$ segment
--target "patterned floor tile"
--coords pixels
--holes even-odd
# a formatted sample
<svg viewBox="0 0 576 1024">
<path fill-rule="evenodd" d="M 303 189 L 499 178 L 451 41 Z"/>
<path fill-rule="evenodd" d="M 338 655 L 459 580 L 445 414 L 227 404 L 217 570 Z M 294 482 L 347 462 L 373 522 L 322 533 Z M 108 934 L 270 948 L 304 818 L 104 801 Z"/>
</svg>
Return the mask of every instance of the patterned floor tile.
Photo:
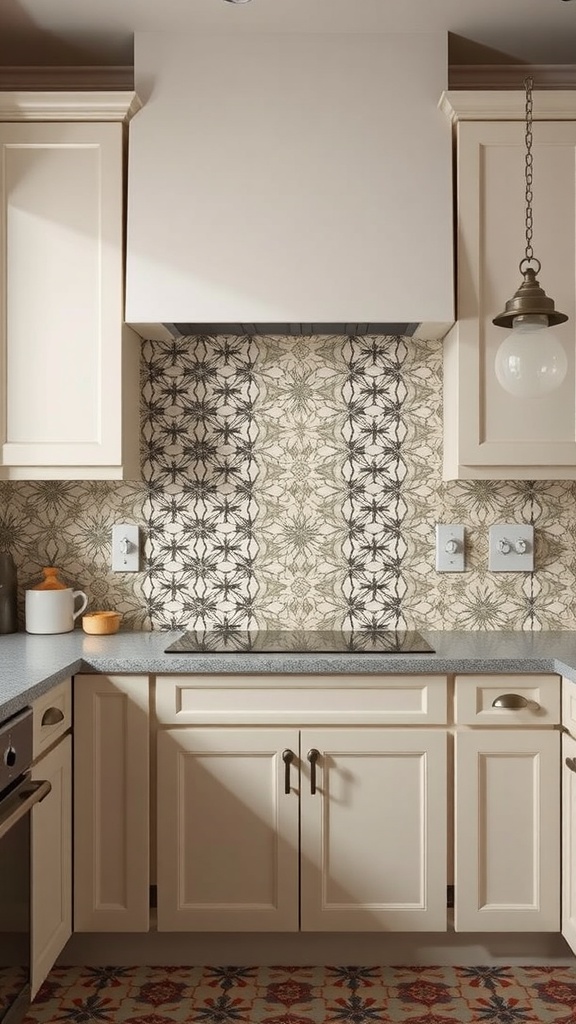
<svg viewBox="0 0 576 1024">
<path fill-rule="evenodd" d="M 383 1024 L 526 1024 L 576 1024 L 576 967 L 496 967 L 324 966 L 221 967 L 176 965 L 157 967 L 55 967 L 35 999 L 24 1024 L 98 1024 L 249 1024 L 369 1024 L 374 1021 Z"/>
</svg>

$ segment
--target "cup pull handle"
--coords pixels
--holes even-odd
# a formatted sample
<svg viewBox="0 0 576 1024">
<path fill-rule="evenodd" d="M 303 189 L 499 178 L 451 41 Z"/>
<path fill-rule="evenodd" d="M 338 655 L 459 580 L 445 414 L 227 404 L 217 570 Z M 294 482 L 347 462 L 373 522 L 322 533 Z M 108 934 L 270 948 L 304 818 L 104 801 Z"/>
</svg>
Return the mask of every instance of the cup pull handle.
<svg viewBox="0 0 576 1024">
<path fill-rule="evenodd" d="M 316 748 L 312 748 L 308 751 L 307 758 L 311 768 L 310 785 L 310 791 L 313 796 L 316 792 L 316 765 L 321 753 Z"/>
<path fill-rule="evenodd" d="M 566 757 L 565 762 L 566 766 L 573 772 L 576 772 L 576 759 L 574 758 Z"/>
<path fill-rule="evenodd" d="M 54 707 L 49 707 L 44 711 L 41 721 L 41 726 L 53 726 L 64 720 L 64 714 L 61 709 Z"/>
<path fill-rule="evenodd" d="M 495 698 L 492 704 L 492 707 L 512 710 L 517 710 L 527 708 L 529 705 L 535 708 L 539 706 L 534 702 L 530 702 L 527 698 L 520 694 L 510 693 L 505 693 Z"/>
<path fill-rule="evenodd" d="M 284 784 L 284 791 L 288 796 L 290 793 L 290 767 L 294 759 L 294 753 L 287 747 L 282 754 L 282 759 L 285 765 Z"/>
</svg>

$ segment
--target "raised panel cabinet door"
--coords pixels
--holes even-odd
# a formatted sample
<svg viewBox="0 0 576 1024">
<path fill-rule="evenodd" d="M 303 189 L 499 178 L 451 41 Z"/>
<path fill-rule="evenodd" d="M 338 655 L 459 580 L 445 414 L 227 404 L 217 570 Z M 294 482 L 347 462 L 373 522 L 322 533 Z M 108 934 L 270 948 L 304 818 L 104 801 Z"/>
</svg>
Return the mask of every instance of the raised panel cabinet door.
<svg viewBox="0 0 576 1024">
<path fill-rule="evenodd" d="M 455 931 L 559 931 L 560 883 L 560 733 L 554 730 L 485 729 L 457 733 L 455 772 Z"/>
<path fill-rule="evenodd" d="M 562 737 L 562 897 L 561 901 L 562 913 L 562 934 L 572 950 L 576 953 L 576 738 L 565 733 Z"/>
<path fill-rule="evenodd" d="M 157 853 L 158 929 L 164 931 L 296 931 L 298 927 L 298 730 L 277 728 L 199 728 L 161 729 L 158 734 L 158 848 Z"/>
<path fill-rule="evenodd" d="M 115 675 L 78 675 L 74 683 L 74 930 L 91 932 L 106 931 L 147 931 L 149 927 L 149 791 L 149 676 Z"/>
<path fill-rule="evenodd" d="M 72 929 L 72 799 L 71 795 L 72 749 L 71 736 L 66 736 L 50 751 L 41 758 L 32 770 L 33 780 L 49 780 L 52 788 L 47 797 L 33 808 L 31 827 L 32 844 L 31 851 L 31 978 L 32 999 L 35 996 L 70 936 Z"/>
<path fill-rule="evenodd" d="M 138 385 L 138 343 L 132 331 L 123 331 L 123 126 L 119 123 L 0 123 L 0 374 L 3 410 L 0 443 L 0 472 L 7 478 L 41 478 L 45 476 L 116 478 L 124 474 L 123 462 L 137 459 L 138 422 L 130 408 Z M 135 375 L 132 389 L 122 391 L 130 374 Z M 133 430 L 128 443 L 128 421 L 134 419 Z M 135 476 L 138 462 L 129 469 Z"/>
<path fill-rule="evenodd" d="M 575 226 L 576 222 L 576 120 L 539 120 L 537 96 L 533 129 L 534 196 L 534 251 L 541 263 L 540 284 L 570 321 L 553 329 L 565 347 L 569 368 L 567 378 L 558 390 L 536 400 L 510 396 L 498 383 L 494 367 L 496 351 L 509 332 L 491 323 L 523 281 L 518 267 L 525 248 L 524 148 L 523 99 L 507 120 L 467 120 L 466 100 L 456 107 L 458 200 L 457 231 L 457 322 L 444 341 L 444 412 L 445 430 L 444 475 L 447 479 L 462 478 L 551 479 L 576 477 L 576 380 L 573 338 L 573 326 L 576 302 Z M 502 108 L 511 107 L 510 94 L 502 93 Z"/>
<path fill-rule="evenodd" d="M 447 835 L 447 732 L 439 729 L 307 729 L 302 733 L 301 862 L 301 928 L 307 931 L 442 931 L 446 929 Z"/>
</svg>

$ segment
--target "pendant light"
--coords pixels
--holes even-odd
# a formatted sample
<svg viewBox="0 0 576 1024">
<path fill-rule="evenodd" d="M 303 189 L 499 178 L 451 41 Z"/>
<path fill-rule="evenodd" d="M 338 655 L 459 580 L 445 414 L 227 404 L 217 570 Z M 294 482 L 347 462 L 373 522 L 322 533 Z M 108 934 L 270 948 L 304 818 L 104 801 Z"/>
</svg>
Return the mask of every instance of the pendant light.
<svg viewBox="0 0 576 1024">
<path fill-rule="evenodd" d="M 532 212 L 532 172 L 533 168 L 532 145 L 532 95 L 533 79 L 528 77 L 524 80 L 525 92 L 525 200 L 526 204 L 525 225 L 525 255 L 518 267 L 524 279 L 512 298 L 507 301 L 505 310 L 491 321 L 498 327 L 512 328 L 511 333 L 504 339 L 497 352 L 495 360 L 495 372 L 500 385 L 512 395 L 523 398 L 535 398 L 544 396 L 561 385 L 567 374 L 567 357 L 561 341 L 550 328 L 566 321 L 569 316 L 555 310 L 553 300 L 546 296 L 537 279 L 542 264 L 534 256 L 532 242 L 533 217 Z"/>
</svg>

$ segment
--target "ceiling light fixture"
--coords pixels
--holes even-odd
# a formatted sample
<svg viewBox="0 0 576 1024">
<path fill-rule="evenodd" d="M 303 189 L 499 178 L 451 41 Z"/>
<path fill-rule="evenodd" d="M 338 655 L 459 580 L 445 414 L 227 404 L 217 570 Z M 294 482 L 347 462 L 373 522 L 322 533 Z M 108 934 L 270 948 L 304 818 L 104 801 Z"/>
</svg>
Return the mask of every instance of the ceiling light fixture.
<svg viewBox="0 0 576 1024">
<path fill-rule="evenodd" d="M 529 76 L 524 80 L 525 92 L 525 199 L 526 203 L 525 226 L 525 255 L 518 266 L 524 280 L 512 298 L 507 301 L 504 312 L 495 317 L 492 322 L 499 327 L 512 328 L 512 332 L 504 339 L 497 352 L 495 362 L 496 376 L 501 386 L 512 395 L 524 398 L 540 397 L 559 387 L 565 379 L 567 371 L 567 357 L 561 341 L 549 328 L 569 320 L 568 316 L 555 310 L 553 300 L 546 296 L 537 279 L 542 264 L 534 256 L 532 244 L 533 217 L 532 212 L 532 171 L 533 167 L 532 148 L 532 95 L 533 79 Z"/>
</svg>

